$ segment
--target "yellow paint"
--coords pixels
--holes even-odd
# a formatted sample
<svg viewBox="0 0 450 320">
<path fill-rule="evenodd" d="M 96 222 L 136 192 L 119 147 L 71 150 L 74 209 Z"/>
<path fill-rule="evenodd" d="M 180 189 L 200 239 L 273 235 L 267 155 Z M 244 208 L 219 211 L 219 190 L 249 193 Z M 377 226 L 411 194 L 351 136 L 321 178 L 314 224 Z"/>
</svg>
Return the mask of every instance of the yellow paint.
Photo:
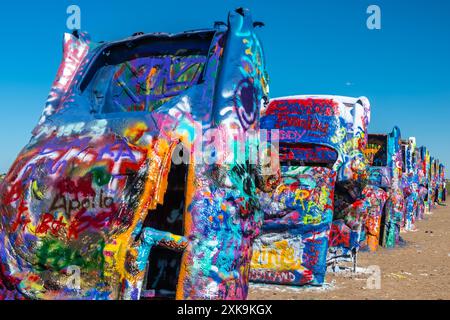
<svg viewBox="0 0 450 320">
<path fill-rule="evenodd" d="M 40 191 L 38 187 L 37 182 L 36 180 L 33 180 L 32 185 L 32 190 L 34 194 L 38 200 L 42 200 L 44 198 L 44 194 Z"/>
<path fill-rule="evenodd" d="M 300 201 L 301 205 L 304 211 L 305 209 L 304 200 L 305 200 L 310 197 L 310 191 L 308 190 L 297 189 L 295 193 L 294 205 L 298 202 L 296 201 Z"/>
<path fill-rule="evenodd" d="M 366 156 L 367 157 L 371 157 L 377 153 L 381 148 L 383 146 L 376 144 L 368 144 L 367 148 L 363 151 Z"/>
<path fill-rule="evenodd" d="M 158 70 L 158 69 L 155 65 L 150 71 L 146 79 L 146 95 L 150 95 L 150 91 L 154 86 L 154 85 L 151 80 L 155 77 L 154 76 Z"/>
<path fill-rule="evenodd" d="M 194 193 L 195 183 L 195 165 L 194 161 L 190 161 L 188 172 L 186 188 L 185 203 L 185 209 L 183 217 L 184 225 L 184 236 L 189 237 L 189 233 L 192 229 L 192 217 L 188 209 L 190 207 Z M 177 285 L 176 290 L 176 299 L 180 300 L 184 299 L 183 293 L 184 293 L 184 280 L 187 275 L 187 268 L 188 262 L 186 254 L 183 254 L 181 263 Z"/>
<path fill-rule="evenodd" d="M 303 219 L 303 223 L 306 224 L 317 224 L 321 223 L 322 219 L 323 218 L 319 215 L 315 217 L 309 214 L 306 214 Z"/>
<path fill-rule="evenodd" d="M 147 131 L 148 129 L 147 125 L 143 122 L 139 122 L 129 127 L 124 131 L 124 136 L 131 142 L 133 143 L 137 141 L 140 136 L 142 136 L 143 132 Z"/>
<path fill-rule="evenodd" d="M 326 186 L 322 186 L 321 189 L 321 193 L 319 199 L 319 209 L 323 211 L 327 204 L 329 199 L 329 190 Z"/>
<path fill-rule="evenodd" d="M 289 246 L 289 244 L 287 240 L 284 239 L 273 243 L 271 247 L 264 246 L 260 249 L 255 249 L 252 258 L 251 264 L 251 268 L 257 268 L 262 269 L 266 268 L 275 269 L 279 271 L 293 270 L 297 270 L 302 268 L 301 263 L 301 255 L 298 257 L 296 257 L 294 248 Z"/>
</svg>

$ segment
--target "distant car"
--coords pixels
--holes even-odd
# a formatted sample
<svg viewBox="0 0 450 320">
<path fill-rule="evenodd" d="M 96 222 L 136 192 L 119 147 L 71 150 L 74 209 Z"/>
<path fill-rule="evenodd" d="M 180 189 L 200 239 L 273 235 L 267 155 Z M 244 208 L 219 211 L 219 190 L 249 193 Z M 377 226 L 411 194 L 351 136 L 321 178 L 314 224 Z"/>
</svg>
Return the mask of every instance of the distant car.
<svg viewBox="0 0 450 320">
<path fill-rule="evenodd" d="M 439 198 L 440 178 L 440 174 L 439 170 L 440 166 L 440 161 L 438 158 L 434 157 L 432 161 L 431 179 L 432 179 L 431 189 L 432 195 L 432 208 L 436 208 L 439 203 Z"/>
<path fill-rule="evenodd" d="M 418 157 L 416 147 L 416 141 L 415 137 L 411 137 L 407 140 L 401 141 L 402 147 L 403 166 L 402 185 L 405 202 L 404 220 L 403 227 L 405 231 L 415 231 L 416 227 L 415 225 L 419 203 L 419 180 L 417 168 L 417 163 Z"/>
<path fill-rule="evenodd" d="M 369 160 L 369 183 L 385 190 L 388 196 L 382 213 L 380 229 L 380 244 L 385 247 L 389 248 L 394 247 L 400 243 L 400 229 L 403 221 L 404 207 L 404 200 L 401 185 L 403 163 L 402 162 L 402 155 L 400 142 L 401 138 L 401 133 L 399 127 L 394 127 L 392 131 L 388 134 L 369 134 L 368 139 L 368 147 L 366 150 L 366 156 Z"/>
<path fill-rule="evenodd" d="M 422 146 L 420 149 L 420 153 L 422 165 L 420 183 L 421 187 L 425 190 L 421 191 L 424 192 L 423 199 L 424 215 L 429 213 L 430 211 L 429 198 L 429 189 L 430 183 L 429 178 L 430 166 L 430 153 L 426 146 Z"/>
<path fill-rule="evenodd" d="M 138 34 L 123 40 L 93 44 L 84 32 L 64 35 L 64 56 L 43 114 L 30 141 L 20 153 L 0 186 L 0 299 L 137 299 L 145 297 L 189 299 L 245 299 L 248 291 L 248 279 L 253 239 L 258 233 L 262 220 L 257 209 L 256 187 L 265 190 L 270 175 L 259 175 L 260 158 L 250 163 L 248 145 L 237 150 L 242 161 L 225 161 L 219 151 L 233 150 L 241 139 L 220 134 L 233 132 L 239 137 L 259 129 L 260 108 L 268 102 L 268 81 L 263 52 L 248 10 L 240 8 L 229 13 L 228 23 L 219 23 L 212 29 L 172 34 Z"/>
<path fill-rule="evenodd" d="M 445 169 L 445 166 L 442 164 L 440 164 L 439 167 L 439 178 L 438 203 L 441 204 L 445 201 L 446 191 Z"/>
<path fill-rule="evenodd" d="M 437 175 L 437 166 L 438 160 L 434 157 L 430 157 L 430 167 L 428 180 L 429 182 L 428 195 L 428 199 L 430 212 L 431 214 L 432 210 L 436 208 L 436 195 Z"/>
<path fill-rule="evenodd" d="M 441 171 L 443 183 L 443 188 L 442 201 L 445 202 L 446 202 L 447 193 L 448 193 L 447 187 L 448 181 L 446 178 L 446 168 L 444 164 L 442 167 L 442 173 Z"/>
<path fill-rule="evenodd" d="M 418 150 L 416 157 L 417 157 L 417 164 L 416 168 L 418 177 L 418 195 L 419 195 L 417 211 L 417 218 L 420 220 L 424 219 L 424 216 L 427 210 L 426 205 L 428 193 L 427 165 L 427 163 L 429 160 L 429 154 L 425 146 L 421 146 Z"/>
</svg>

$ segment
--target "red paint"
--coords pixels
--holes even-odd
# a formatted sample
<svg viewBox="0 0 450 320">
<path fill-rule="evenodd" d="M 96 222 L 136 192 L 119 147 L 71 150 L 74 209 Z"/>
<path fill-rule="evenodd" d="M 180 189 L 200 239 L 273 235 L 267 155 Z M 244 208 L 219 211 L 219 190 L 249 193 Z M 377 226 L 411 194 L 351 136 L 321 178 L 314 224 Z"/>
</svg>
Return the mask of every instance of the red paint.
<svg viewBox="0 0 450 320">
<path fill-rule="evenodd" d="M 60 229 L 66 226 L 66 223 L 63 222 L 63 218 L 62 216 L 57 220 L 50 214 L 46 213 L 41 216 L 41 220 L 37 228 L 36 229 L 36 233 L 39 234 L 45 234 L 50 230 L 51 234 L 55 236 L 57 236 L 59 232 Z"/>
</svg>

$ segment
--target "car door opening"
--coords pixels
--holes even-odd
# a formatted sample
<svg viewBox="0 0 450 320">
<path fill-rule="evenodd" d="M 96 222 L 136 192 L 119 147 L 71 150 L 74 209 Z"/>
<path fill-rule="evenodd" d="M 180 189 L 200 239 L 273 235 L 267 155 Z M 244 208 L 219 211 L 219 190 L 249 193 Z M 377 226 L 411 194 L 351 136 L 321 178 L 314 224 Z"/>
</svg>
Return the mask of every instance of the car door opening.
<svg viewBox="0 0 450 320">
<path fill-rule="evenodd" d="M 172 164 L 169 174 L 167 188 L 162 205 L 158 205 L 156 209 L 149 212 L 144 222 L 144 227 L 148 227 L 178 235 L 184 235 L 183 219 L 183 215 L 185 207 L 185 200 L 186 184 L 188 168 L 188 164 L 183 163 L 179 164 Z M 179 252 L 165 248 L 156 246 L 151 249 L 148 262 L 145 280 L 143 286 L 143 298 L 152 299 L 165 298 L 175 298 L 178 277 L 180 270 L 182 256 L 183 252 Z"/>
</svg>

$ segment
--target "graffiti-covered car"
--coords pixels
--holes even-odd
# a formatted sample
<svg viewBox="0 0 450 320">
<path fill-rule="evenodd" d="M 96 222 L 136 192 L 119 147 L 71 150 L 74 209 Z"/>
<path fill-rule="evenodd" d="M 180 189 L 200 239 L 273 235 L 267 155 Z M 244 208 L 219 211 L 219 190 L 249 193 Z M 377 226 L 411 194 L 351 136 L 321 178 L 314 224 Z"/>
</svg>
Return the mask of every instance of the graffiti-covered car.
<svg viewBox="0 0 450 320">
<path fill-rule="evenodd" d="M 447 184 L 448 182 L 446 178 L 446 168 L 444 164 L 442 170 L 443 188 L 443 202 L 446 202 L 448 192 L 447 188 Z"/>
<path fill-rule="evenodd" d="M 442 164 L 440 164 L 439 167 L 439 177 L 438 196 L 438 204 L 443 204 L 444 200 L 445 202 L 446 194 L 446 189 L 445 170 L 445 166 Z"/>
<path fill-rule="evenodd" d="M 369 162 L 369 184 L 379 187 L 386 191 L 388 197 L 383 209 L 380 224 L 373 228 L 373 233 L 374 239 L 372 239 L 374 246 L 378 237 L 379 242 L 382 246 L 391 248 L 397 245 L 400 240 L 400 230 L 403 219 L 404 201 L 401 185 L 402 173 L 402 155 L 400 142 L 401 136 L 400 129 L 395 126 L 389 134 L 369 134 L 368 139 L 368 145 L 365 151 L 366 156 Z"/>
<path fill-rule="evenodd" d="M 411 137 L 407 140 L 401 140 L 402 148 L 403 171 L 402 178 L 402 186 L 405 202 L 403 224 L 403 229 L 406 231 L 416 231 L 415 221 L 416 222 L 419 199 L 419 180 L 417 168 L 417 158 L 416 141 L 415 137 Z"/>
<path fill-rule="evenodd" d="M 436 208 L 438 197 L 438 187 L 439 183 L 438 181 L 438 177 L 439 159 L 435 158 L 436 157 L 431 157 L 430 184 L 429 195 L 430 193 L 430 208 L 431 210 Z"/>
<path fill-rule="evenodd" d="M 423 212 L 422 217 L 430 212 L 429 195 L 429 188 L 430 184 L 429 180 L 430 162 L 430 154 L 428 149 L 423 145 L 420 149 L 421 167 L 419 173 L 419 186 L 421 197 L 421 206 L 423 206 Z"/>
<path fill-rule="evenodd" d="M 426 156 L 427 152 L 425 146 L 420 146 L 422 147 L 416 149 L 415 154 L 416 163 L 415 170 L 417 175 L 418 191 L 418 199 L 416 215 L 417 220 L 421 220 L 424 219 L 425 211 L 425 206 L 427 194 L 428 193 L 427 188 L 428 183 L 426 177 L 427 177 L 426 172 Z"/>
<path fill-rule="evenodd" d="M 348 97 L 335 97 L 343 103 L 340 116 L 345 122 L 345 130 L 342 137 L 343 153 L 343 164 L 339 170 L 335 189 L 333 222 L 330 234 L 330 247 L 328 255 L 328 263 L 333 271 L 338 271 L 345 267 L 346 262 L 352 262 L 354 270 L 356 266 L 356 256 L 362 244 L 364 248 L 372 232 L 367 228 L 373 224 L 373 220 L 379 216 L 385 200 L 385 193 L 380 187 L 368 185 L 368 163 L 364 153 L 367 143 L 368 126 L 370 122 L 370 104 L 367 98 L 363 97 L 356 98 Z"/>
<path fill-rule="evenodd" d="M 265 217 L 261 235 L 254 242 L 250 277 L 253 282 L 293 285 L 320 285 L 324 282 L 330 230 L 333 216 L 334 188 L 337 172 L 342 163 L 342 136 L 345 131 L 345 123 L 341 116 L 341 111 L 344 107 L 340 101 L 329 97 L 319 96 L 294 96 L 272 99 L 261 119 L 261 129 L 269 132 L 271 142 L 277 141 L 279 145 L 279 156 L 282 181 L 273 192 L 260 192 L 260 205 Z"/>
<path fill-rule="evenodd" d="M 246 133 L 258 130 L 260 109 L 268 99 L 268 83 L 262 49 L 248 9 L 238 9 L 229 13 L 228 23 L 219 23 L 212 29 L 172 34 L 136 34 L 124 40 L 94 44 L 84 32 L 64 35 L 64 56 L 43 114 L 28 145 L 22 150 L 0 186 L 0 297 L 6 299 L 138 299 L 142 297 L 175 297 L 181 299 L 244 299 L 247 294 L 252 241 L 259 231 L 262 218 L 257 208 L 256 186 L 264 191 L 268 179 L 259 175 L 258 159 L 252 165 L 248 143 L 237 144 Z M 236 148 L 243 161 L 229 161 L 230 151 Z M 80 281 L 71 281 L 78 271 Z"/>
<path fill-rule="evenodd" d="M 428 196 L 427 200 L 428 214 L 432 214 L 432 210 L 435 208 L 434 203 L 434 189 L 435 183 L 434 178 L 434 174 L 435 164 L 434 159 L 435 158 L 430 155 L 428 167 Z"/>
</svg>

